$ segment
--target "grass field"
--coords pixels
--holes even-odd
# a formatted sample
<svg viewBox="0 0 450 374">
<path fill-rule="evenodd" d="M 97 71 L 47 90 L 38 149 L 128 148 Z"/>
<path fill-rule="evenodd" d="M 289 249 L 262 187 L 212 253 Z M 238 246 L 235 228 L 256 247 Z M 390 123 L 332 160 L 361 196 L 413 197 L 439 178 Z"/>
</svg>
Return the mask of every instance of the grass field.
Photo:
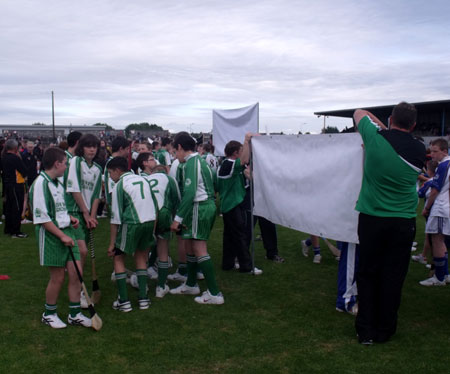
<svg viewBox="0 0 450 374">
<path fill-rule="evenodd" d="M 97 261 L 102 300 L 96 308 L 104 323 L 101 332 L 71 326 L 62 330 L 54 330 L 40 323 L 44 302 L 44 292 L 48 279 L 47 269 L 39 267 L 33 225 L 22 225 L 23 230 L 31 236 L 27 239 L 11 239 L 1 234 L 0 273 L 10 275 L 12 280 L 0 281 L 0 373 L 235 373 L 450 373 L 448 353 L 450 345 L 449 287 L 424 288 L 417 283 L 429 274 L 423 265 L 412 263 L 405 283 L 397 333 L 393 340 L 383 345 L 363 346 L 357 343 L 353 325 L 355 317 L 335 311 L 337 263 L 322 241 L 323 260 L 321 265 L 312 264 L 312 257 L 304 258 L 301 254 L 299 241 L 307 236 L 279 226 L 279 250 L 287 263 L 275 264 L 265 260 L 261 241 L 256 243 L 256 263 L 265 273 L 257 277 L 236 272 L 224 272 L 219 269 L 221 253 L 222 219 L 218 216 L 209 246 L 225 301 L 223 306 L 206 306 L 196 304 L 191 296 L 167 295 L 162 299 L 153 298 L 155 281 L 150 281 L 152 308 L 142 311 L 137 308 L 137 292 L 133 289 L 130 296 L 135 310 L 126 314 L 112 310 L 111 305 L 117 294 L 116 287 L 110 280 L 112 264 L 106 253 L 109 232 L 107 221 L 103 219 L 95 237 Z M 58 303 L 59 315 L 66 320 L 68 310 L 66 287 Z M 423 239 L 423 220 L 419 219 L 417 240 L 421 249 Z M 86 266 L 86 279 L 90 286 L 90 270 Z M 205 286 L 202 280 L 199 286 L 204 290 Z"/>
</svg>

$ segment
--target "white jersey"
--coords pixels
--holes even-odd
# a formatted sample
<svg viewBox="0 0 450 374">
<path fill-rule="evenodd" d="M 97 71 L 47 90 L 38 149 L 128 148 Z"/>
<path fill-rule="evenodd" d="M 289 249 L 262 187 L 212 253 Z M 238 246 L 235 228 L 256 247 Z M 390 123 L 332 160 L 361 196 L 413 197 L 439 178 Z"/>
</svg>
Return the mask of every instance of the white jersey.
<svg viewBox="0 0 450 374">
<path fill-rule="evenodd" d="M 137 224 L 156 220 L 156 210 L 149 183 L 142 177 L 129 172 L 125 172 L 114 187 L 112 192 L 111 221 L 112 224 Z"/>
<path fill-rule="evenodd" d="M 430 213 L 430 217 L 443 217 L 450 218 L 450 212 L 449 189 L 449 178 L 450 156 L 446 156 L 443 160 L 441 160 L 436 169 L 435 175 L 431 183 L 431 188 L 437 189 L 439 192 L 432 206 Z"/>
<path fill-rule="evenodd" d="M 175 159 L 172 163 L 170 170 L 168 175 L 173 178 L 176 179 L 177 171 L 177 169 L 179 165 L 179 160 L 177 159 Z"/>
<path fill-rule="evenodd" d="M 175 179 L 162 172 L 159 172 L 151 174 L 141 173 L 141 176 L 145 178 L 149 182 L 151 190 L 156 198 L 158 205 L 158 209 L 161 210 L 165 206 L 172 210 L 172 206 L 177 206 L 181 198 L 177 183 Z"/>
<path fill-rule="evenodd" d="M 70 162 L 69 170 L 66 183 L 66 192 L 70 193 L 75 192 L 80 192 L 87 208 L 90 212 L 90 210 L 95 199 L 100 199 L 102 176 L 102 171 L 101 166 L 93 162 L 90 167 L 83 157 L 75 156 Z M 67 205 L 69 212 L 79 212 L 80 209 L 74 200 L 70 202 L 68 198 Z"/>
<path fill-rule="evenodd" d="M 218 164 L 219 164 L 217 157 L 210 153 L 207 153 L 205 160 L 207 164 L 211 169 L 214 173 L 216 173 L 218 168 Z"/>
<path fill-rule="evenodd" d="M 70 225 L 70 217 L 67 210 L 65 200 L 65 191 L 63 185 L 57 180 L 52 180 L 43 170 L 36 179 L 33 184 L 30 191 L 30 201 L 32 208 L 34 224 L 43 224 L 49 222 L 53 222 L 58 228 L 63 229 Z"/>
</svg>

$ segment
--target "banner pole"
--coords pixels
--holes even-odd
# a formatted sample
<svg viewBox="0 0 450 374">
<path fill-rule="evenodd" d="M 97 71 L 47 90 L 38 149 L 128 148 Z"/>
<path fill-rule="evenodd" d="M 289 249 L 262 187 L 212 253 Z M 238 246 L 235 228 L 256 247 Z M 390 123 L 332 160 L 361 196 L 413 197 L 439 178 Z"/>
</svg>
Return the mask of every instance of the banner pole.
<svg viewBox="0 0 450 374">
<path fill-rule="evenodd" d="M 254 203 L 254 196 L 253 173 L 253 157 L 251 139 L 249 143 L 250 161 L 250 209 L 251 239 L 251 255 L 252 269 L 252 273 L 254 274 L 255 265 L 255 261 L 254 259 L 255 255 L 255 251 L 254 224 L 254 217 L 253 213 Z"/>
</svg>

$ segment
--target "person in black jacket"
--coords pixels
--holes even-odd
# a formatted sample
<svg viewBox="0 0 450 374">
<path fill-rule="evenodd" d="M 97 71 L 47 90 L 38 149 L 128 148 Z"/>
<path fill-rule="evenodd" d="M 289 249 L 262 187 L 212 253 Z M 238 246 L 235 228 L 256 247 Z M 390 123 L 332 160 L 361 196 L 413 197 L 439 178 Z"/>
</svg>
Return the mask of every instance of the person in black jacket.
<svg viewBox="0 0 450 374">
<path fill-rule="evenodd" d="M 37 171 L 37 161 L 38 161 L 37 157 L 33 152 L 34 144 L 32 141 L 28 141 L 26 144 L 24 151 L 21 153 L 22 159 L 23 162 L 27 170 L 27 175 L 26 173 L 27 181 L 27 185 L 29 189 L 36 178 L 38 174 Z"/>
<path fill-rule="evenodd" d="M 5 146 L 2 155 L 3 185 L 5 196 L 5 208 L 4 212 L 5 218 L 5 222 L 4 233 L 10 235 L 14 238 L 24 238 L 28 236 L 21 232 L 20 229 L 22 217 L 21 217 L 23 208 L 25 191 L 25 179 L 27 174 L 27 170 L 18 154 L 18 143 L 15 139 L 10 139 L 5 142 Z"/>
</svg>

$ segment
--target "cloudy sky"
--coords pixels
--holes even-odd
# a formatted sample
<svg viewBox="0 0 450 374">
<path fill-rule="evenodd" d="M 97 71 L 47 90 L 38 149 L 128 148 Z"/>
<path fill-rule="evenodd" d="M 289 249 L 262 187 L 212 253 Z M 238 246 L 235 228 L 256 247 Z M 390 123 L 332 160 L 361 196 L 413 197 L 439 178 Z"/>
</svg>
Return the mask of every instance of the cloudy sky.
<svg viewBox="0 0 450 374">
<path fill-rule="evenodd" d="M 51 123 L 51 91 L 55 91 L 55 108 L 56 124 L 90 125 L 99 121 L 120 129 L 133 122 L 153 122 L 172 130 L 209 131 L 212 127 L 212 109 L 232 109 L 260 102 L 260 129 L 290 133 L 319 131 L 323 121 L 312 114 L 318 111 L 397 103 L 400 99 L 415 102 L 450 98 L 450 2 L 443 0 L 416 1 L 372 0 L 345 1 L 268 0 L 212 1 L 202 0 L 127 0 L 50 1 L 0 0 L 0 124 L 30 124 L 36 122 Z M 342 127 L 349 123 L 344 120 L 329 118 L 327 124 Z"/>
</svg>

